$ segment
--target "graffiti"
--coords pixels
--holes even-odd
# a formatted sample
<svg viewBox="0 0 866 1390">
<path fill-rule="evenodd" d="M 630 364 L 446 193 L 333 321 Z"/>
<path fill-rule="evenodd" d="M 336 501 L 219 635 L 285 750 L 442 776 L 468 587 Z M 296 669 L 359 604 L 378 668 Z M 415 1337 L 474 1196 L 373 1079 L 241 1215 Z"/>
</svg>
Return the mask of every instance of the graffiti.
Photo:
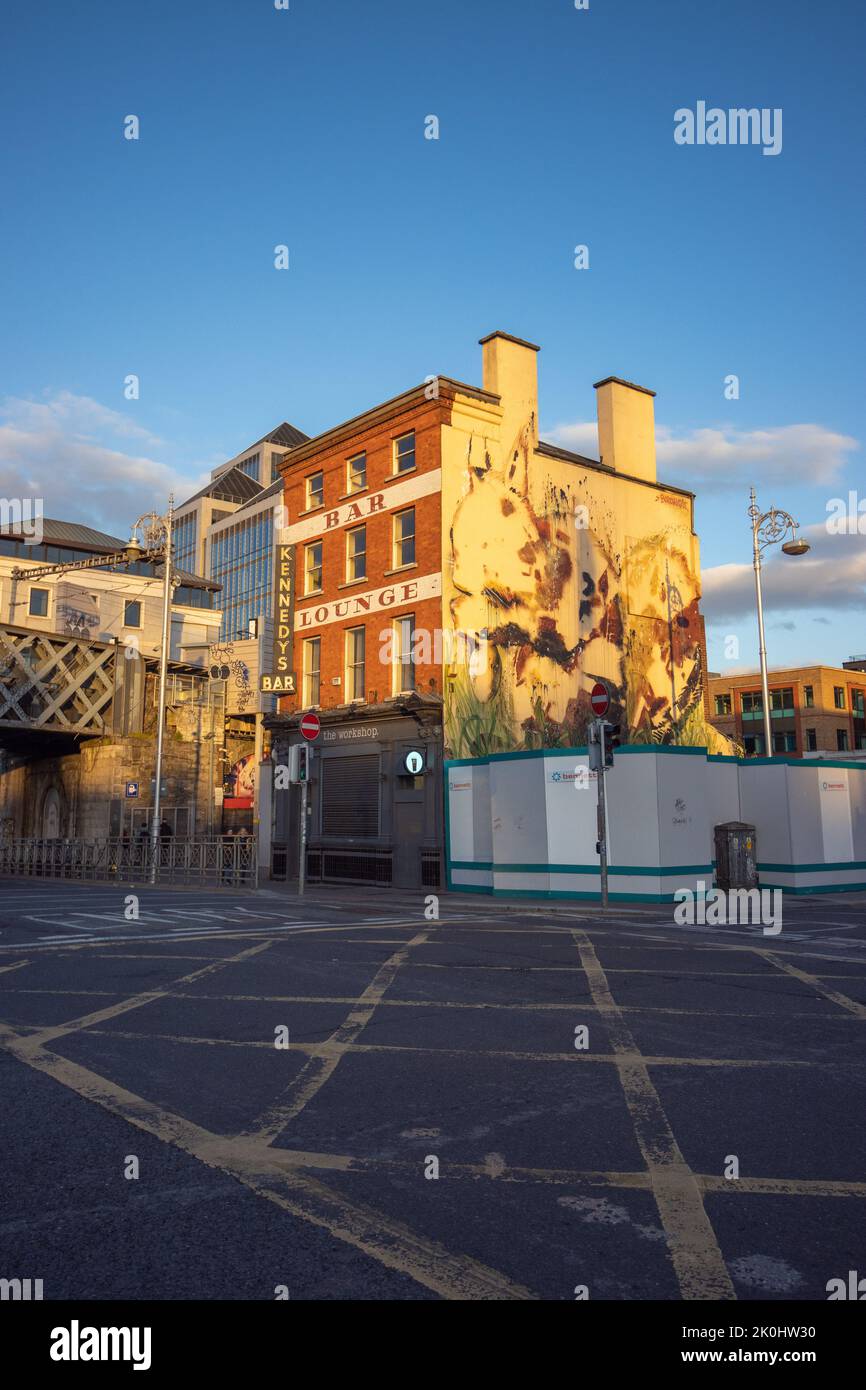
<svg viewBox="0 0 866 1390">
<path fill-rule="evenodd" d="M 654 492 L 625 479 L 541 455 L 533 449 L 531 421 L 501 462 L 492 457 L 488 441 L 473 434 L 469 440 L 462 493 L 452 516 L 444 581 L 445 610 L 453 629 L 476 635 L 486 658 L 472 669 L 457 666 L 446 671 L 446 742 L 451 756 L 475 756 L 514 749 L 584 746 L 592 686 L 601 681 L 611 696 L 610 716 L 631 742 L 713 742 L 714 735 L 703 715 L 703 628 L 699 610 L 699 588 L 689 506 L 661 510 L 652 506 Z M 646 519 L 645 533 L 629 535 Z"/>
<path fill-rule="evenodd" d="M 211 646 L 211 659 L 215 664 L 226 665 L 229 669 L 231 680 L 235 688 L 234 704 L 238 713 L 245 713 L 254 696 L 249 667 L 246 662 L 234 655 L 234 648 L 232 643 Z"/>
</svg>

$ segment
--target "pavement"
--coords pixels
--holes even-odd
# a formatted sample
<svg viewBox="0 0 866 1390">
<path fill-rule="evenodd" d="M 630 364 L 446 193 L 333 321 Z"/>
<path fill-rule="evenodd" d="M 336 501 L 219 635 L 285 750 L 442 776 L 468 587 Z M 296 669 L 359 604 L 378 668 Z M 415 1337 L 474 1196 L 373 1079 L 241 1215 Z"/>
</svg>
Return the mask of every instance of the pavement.
<svg viewBox="0 0 866 1390">
<path fill-rule="evenodd" d="M 0 1174 L 0 1278 L 42 1278 L 45 1299 L 394 1299 L 825 1300 L 828 1281 L 865 1268 L 866 901 L 863 894 L 787 899 L 780 936 L 749 927 L 678 927 L 667 906 L 542 903 L 439 894 L 437 918 L 428 895 L 359 889 L 190 890 L 0 879 L 0 1076 L 5 1155 Z"/>
</svg>

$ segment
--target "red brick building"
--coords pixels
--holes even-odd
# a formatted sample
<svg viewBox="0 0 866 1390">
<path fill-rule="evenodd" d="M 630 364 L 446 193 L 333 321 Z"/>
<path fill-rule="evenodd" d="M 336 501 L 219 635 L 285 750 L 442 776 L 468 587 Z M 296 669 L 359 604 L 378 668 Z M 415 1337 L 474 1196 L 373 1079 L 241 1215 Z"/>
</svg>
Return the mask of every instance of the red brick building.
<svg viewBox="0 0 866 1390">
<path fill-rule="evenodd" d="M 295 449 L 284 476 L 287 522 L 282 541 L 295 545 L 294 665 L 299 695 L 283 700 L 273 726 L 275 755 L 279 762 L 287 743 L 296 742 L 299 711 L 317 709 L 323 722 L 311 769 L 307 867 L 311 878 L 352 879 L 412 886 L 439 886 L 442 854 L 441 469 L 441 426 L 450 416 L 453 388 L 442 378 L 409 391 Z M 277 802 L 276 845 L 297 845 L 298 795 Z M 296 873 L 294 847 L 288 854 L 288 876 Z"/>
<path fill-rule="evenodd" d="M 285 501 L 290 524 L 284 540 L 295 543 L 295 658 L 299 695 L 296 701 L 284 701 L 283 709 L 316 707 L 324 711 L 363 700 L 371 704 L 413 691 L 441 696 L 441 668 L 424 642 L 415 643 L 421 660 L 412 667 L 396 658 L 409 655 L 408 628 L 435 633 L 441 626 L 441 515 L 440 426 L 447 412 L 447 396 L 427 400 L 424 388 L 417 388 L 297 449 L 285 477 Z"/>
</svg>

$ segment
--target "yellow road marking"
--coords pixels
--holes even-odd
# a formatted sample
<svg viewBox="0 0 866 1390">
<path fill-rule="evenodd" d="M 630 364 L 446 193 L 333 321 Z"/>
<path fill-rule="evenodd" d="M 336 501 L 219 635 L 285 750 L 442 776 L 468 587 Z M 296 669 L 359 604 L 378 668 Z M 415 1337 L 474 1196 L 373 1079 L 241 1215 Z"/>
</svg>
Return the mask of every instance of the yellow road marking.
<svg viewBox="0 0 866 1390">
<path fill-rule="evenodd" d="M 573 931 L 594 1001 L 605 1006 L 612 1046 L 617 1055 L 619 1076 L 639 1147 L 642 1152 L 683 1299 L 690 1300 L 735 1299 L 736 1295 L 712 1226 L 705 1210 L 700 1187 L 679 1148 L 648 1071 L 648 1062 L 639 1053 L 623 1017 L 617 1015 L 617 1008 L 593 945 L 584 932 Z"/>
<path fill-rule="evenodd" d="M 426 1239 L 378 1210 L 349 1200 L 306 1175 L 293 1171 L 281 1159 L 280 1152 L 261 1143 L 257 1138 L 219 1136 L 140 1097 L 113 1082 L 37 1044 L 32 1037 L 23 1037 L 4 1024 L 0 1024 L 0 1043 L 19 1060 L 136 1127 L 184 1151 L 211 1167 L 234 1177 L 250 1189 L 300 1219 L 325 1229 L 330 1235 L 449 1300 L 534 1300 L 534 1293 L 473 1258 L 451 1252 L 437 1242 Z M 419 1181 L 423 1181 L 421 1162 L 416 1165 Z"/>
<path fill-rule="evenodd" d="M 268 1108 L 254 1123 L 249 1132 L 272 1142 L 292 1118 L 299 1113 L 328 1080 L 347 1051 L 352 1047 L 413 947 L 426 941 L 428 933 L 424 931 L 417 934 L 382 964 L 371 982 L 356 1001 L 346 1019 L 330 1037 L 317 1046 L 300 1072 L 287 1087 L 284 1097 Z"/>
<path fill-rule="evenodd" d="M 841 1007 L 859 1019 L 866 1019 L 866 1005 L 852 999 L 846 995 L 825 986 L 819 977 L 791 965 L 781 957 L 770 951 L 756 949 L 755 953 L 789 975 L 810 987 L 825 998 Z"/>
</svg>

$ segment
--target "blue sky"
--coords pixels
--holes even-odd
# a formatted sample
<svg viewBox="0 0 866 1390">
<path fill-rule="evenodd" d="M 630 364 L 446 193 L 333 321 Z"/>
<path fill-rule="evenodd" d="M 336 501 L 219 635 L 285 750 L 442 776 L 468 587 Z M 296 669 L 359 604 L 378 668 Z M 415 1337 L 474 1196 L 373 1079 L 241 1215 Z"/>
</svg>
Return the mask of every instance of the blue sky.
<svg viewBox="0 0 866 1390">
<path fill-rule="evenodd" d="M 593 452 L 594 380 L 613 373 L 655 388 L 660 476 L 696 490 L 712 667 L 724 670 L 756 661 L 746 507 L 753 478 L 762 503 L 792 510 L 815 544 L 806 560 L 767 562 L 769 661 L 839 661 L 865 649 L 866 536 L 827 536 L 826 502 L 857 488 L 864 474 L 863 9 L 843 0 L 732 0 L 714 7 L 683 0 L 595 0 L 582 12 L 569 0 L 292 0 L 286 12 L 266 0 L 89 1 L 82 7 L 50 0 L 6 14 L 6 70 L 0 90 L 4 208 L 0 262 L 0 481 L 5 497 L 38 483 L 47 512 L 116 530 L 175 486 L 181 495 L 207 470 L 287 418 L 311 435 L 438 372 L 480 383 L 480 336 L 498 327 L 540 343 L 541 432 Z M 782 108 L 782 153 L 766 157 L 758 146 L 677 146 L 673 112 L 702 100 L 716 107 Z M 273 269 L 273 247 L 289 245 L 290 270 Z M 140 140 L 122 138 L 126 115 L 140 117 Z M 574 245 L 589 246 L 590 269 L 574 270 Z M 140 376 L 140 400 L 123 399 L 127 374 Z M 724 377 L 739 376 L 740 399 L 725 400 Z M 440 118 L 440 139 L 423 139 L 428 114 Z M 723 639 L 739 637 L 739 660 L 725 660 Z"/>
</svg>

